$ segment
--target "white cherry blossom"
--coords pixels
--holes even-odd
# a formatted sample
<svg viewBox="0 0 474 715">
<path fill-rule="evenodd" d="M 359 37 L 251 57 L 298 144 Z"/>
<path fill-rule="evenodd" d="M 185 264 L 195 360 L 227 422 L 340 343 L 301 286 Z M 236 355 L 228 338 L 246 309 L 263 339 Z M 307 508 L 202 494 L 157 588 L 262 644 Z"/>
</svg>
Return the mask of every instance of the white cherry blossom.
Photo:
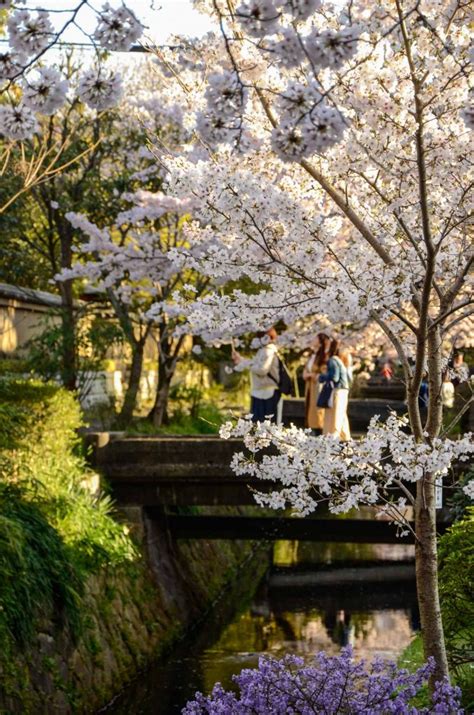
<svg viewBox="0 0 474 715">
<path fill-rule="evenodd" d="M 94 40 L 101 46 L 109 50 L 117 50 L 124 51 L 129 49 L 140 37 L 143 31 L 143 26 L 132 11 L 124 5 L 116 9 L 112 8 L 109 3 L 105 3 L 99 15 L 99 23 L 93 35 Z"/>
<path fill-rule="evenodd" d="M 372 419 L 366 435 L 357 442 L 341 442 L 335 437 L 313 437 L 310 430 L 303 431 L 294 427 L 285 428 L 267 421 L 255 424 L 248 419 L 240 419 L 235 424 L 227 423 L 220 430 L 220 436 L 227 440 L 232 437 L 243 438 L 244 444 L 250 454 L 239 453 L 234 456 L 232 465 L 236 475 L 250 475 L 263 481 L 276 483 L 277 487 L 269 492 L 257 492 L 256 499 L 259 504 L 275 509 L 292 508 L 299 516 L 305 516 L 314 511 L 320 503 L 326 503 L 333 514 L 344 513 L 364 505 L 385 507 L 401 482 L 416 483 L 430 473 L 442 478 L 448 475 L 454 461 L 467 461 L 474 452 L 474 441 L 471 434 L 455 441 L 436 439 L 430 444 L 417 442 L 406 430 L 407 420 L 392 414 L 383 424 L 376 416 Z M 464 490 L 474 498 L 471 481 Z M 276 452 L 258 455 L 272 446 Z M 398 512 L 395 502 L 389 511 Z"/>
<path fill-rule="evenodd" d="M 12 140 L 22 140 L 31 138 L 38 129 L 36 117 L 30 108 L 20 104 L 21 105 L 11 106 L 6 105 L 0 106 L 0 134 Z"/>
<path fill-rule="evenodd" d="M 311 31 L 304 41 L 305 48 L 311 61 L 317 66 L 338 69 L 357 52 L 358 29 L 352 27 L 348 27 L 339 31 L 327 30 L 320 31 L 316 28 Z"/>
<path fill-rule="evenodd" d="M 273 34 L 276 30 L 278 26 L 278 21 L 280 14 L 277 8 L 276 3 L 271 0 L 246 0 L 237 6 L 235 13 L 243 29 L 250 35 L 257 37 Z"/>
<path fill-rule="evenodd" d="M 33 13 L 27 10 L 17 10 L 8 18 L 7 25 L 10 45 L 15 52 L 29 56 L 40 52 L 49 45 L 53 38 L 54 32 L 52 24 L 50 20 L 48 12 L 40 10 Z"/>
<path fill-rule="evenodd" d="M 8 49 L 6 52 L 0 53 L 0 80 L 11 79 L 21 74 L 21 73 L 26 62 L 24 55 Z"/>
<path fill-rule="evenodd" d="M 322 4 L 322 0 L 284 0 L 281 4 L 283 9 L 288 12 L 291 12 L 295 20 L 307 20 Z"/>
<path fill-rule="evenodd" d="M 65 102 L 69 84 L 67 80 L 63 78 L 58 70 L 50 67 L 45 67 L 38 70 L 36 77 L 26 77 L 23 93 L 23 102 L 26 106 L 35 111 L 47 115 L 53 115 Z"/>
<path fill-rule="evenodd" d="M 280 34 L 276 37 L 270 39 L 267 44 L 269 51 L 273 53 L 277 61 L 284 67 L 290 69 L 299 66 L 305 59 L 303 44 L 297 32 L 291 27 L 287 28 L 283 28 Z"/>
<path fill-rule="evenodd" d="M 81 77 L 78 86 L 77 93 L 81 100 L 93 109 L 102 110 L 107 109 L 117 104 L 122 94 L 123 88 L 121 77 L 117 72 L 100 67 L 86 71 Z"/>
</svg>

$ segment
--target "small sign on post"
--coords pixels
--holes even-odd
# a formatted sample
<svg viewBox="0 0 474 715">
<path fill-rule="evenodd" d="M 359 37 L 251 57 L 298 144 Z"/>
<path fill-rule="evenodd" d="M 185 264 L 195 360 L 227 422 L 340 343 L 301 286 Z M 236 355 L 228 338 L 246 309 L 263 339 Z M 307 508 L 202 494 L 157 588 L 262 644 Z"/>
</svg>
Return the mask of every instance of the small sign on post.
<svg viewBox="0 0 474 715">
<path fill-rule="evenodd" d="M 443 506 L 443 481 L 441 476 L 436 478 L 435 485 L 435 508 L 440 510 Z"/>
</svg>

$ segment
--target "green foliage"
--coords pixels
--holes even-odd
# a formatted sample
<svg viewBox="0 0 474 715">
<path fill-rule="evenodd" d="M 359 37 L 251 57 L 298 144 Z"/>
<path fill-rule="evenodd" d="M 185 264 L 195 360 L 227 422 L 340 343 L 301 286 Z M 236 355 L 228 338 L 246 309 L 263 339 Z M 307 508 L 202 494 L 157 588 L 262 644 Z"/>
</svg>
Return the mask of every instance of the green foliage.
<svg viewBox="0 0 474 715">
<path fill-rule="evenodd" d="M 445 636 L 451 670 L 463 691 L 464 704 L 469 712 L 474 706 L 474 507 L 469 507 L 464 518 L 456 522 L 439 540 L 439 560 L 440 572 L 439 583 Z"/>
<path fill-rule="evenodd" d="M 474 712 L 474 595 L 473 591 L 474 577 L 474 508 L 470 506 L 464 519 L 456 522 L 439 540 L 438 550 L 439 556 L 439 583 L 444 631 L 451 674 L 454 683 L 460 687 L 463 693 L 462 702 L 467 712 Z M 421 635 L 417 635 L 399 659 L 399 665 L 407 668 L 412 672 L 423 664 L 424 658 Z M 423 699 L 423 691 L 415 704 L 420 706 L 427 703 Z"/>
<path fill-rule="evenodd" d="M 75 346 L 76 356 L 76 366 L 79 377 L 79 387 L 83 392 L 87 392 L 87 382 L 92 374 L 102 369 L 107 350 L 113 345 L 121 344 L 124 338 L 123 333 L 118 324 L 106 318 L 98 316 L 88 317 L 83 315 L 83 319 L 76 322 L 73 341 Z M 47 381 L 54 379 L 63 372 L 65 330 L 59 319 L 60 315 L 57 311 L 48 315 L 43 331 L 27 343 L 28 355 L 26 362 L 27 371 Z"/>
<path fill-rule="evenodd" d="M 11 636 L 19 645 L 25 645 L 32 636 L 37 617 L 53 617 L 58 625 L 68 623 L 73 634 L 77 636 L 80 624 L 79 601 L 82 590 L 82 583 L 74 566 L 70 561 L 67 549 L 58 532 L 50 525 L 37 505 L 29 501 L 22 489 L 10 484 L 0 483 L 0 642 L 4 646 Z"/>
<path fill-rule="evenodd" d="M 471 466 L 466 472 L 461 475 L 456 484 L 454 492 L 450 499 L 448 501 L 448 505 L 451 513 L 455 521 L 464 518 L 469 506 L 473 503 L 468 495 L 464 492 L 463 487 L 467 485 L 469 481 L 474 480 L 474 466 Z"/>
<path fill-rule="evenodd" d="M 410 673 L 414 673 L 418 669 L 425 663 L 421 634 L 417 634 L 398 659 L 398 667 L 407 669 Z M 427 707 L 430 701 L 428 686 L 425 684 L 411 701 L 411 706 L 420 708 Z"/>
<path fill-rule="evenodd" d="M 219 390 L 208 389 L 204 390 L 196 386 L 185 386 L 178 384 L 173 387 L 170 392 L 170 407 L 171 417 L 169 423 L 158 428 L 147 420 L 139 420 L 132 425 L 129 430 L 129 434 L 143 434 L 147 435 L 160 434 L 185 435 L 202 434 L 217 434 L 221 425 L 228 419 L 217 403 Z M 214 400 L 210 400 L 214 394 Z"/>
<path fill-rule="evenodd" d="M 81 453 L 77 430 L 81 423 L 79 407 L 73 395 L 57 386 L 36 381 L 0 380 L 0 544 L 6 543 L 0 562 L 0 602 L 4 609 L 6 601 L 13 601 L 13 591 L 4 592 L 1 587 L 14 589 L 17 566 L 24 580 L 24 594 L 31 593 L 31 604 L 17 620 L 9 616 L 5 622 L 15 624 L 4 628 L 0 638 L 9 634 L 20 640 L 32 632 L 33 612 L 39 617 L 53 607 L 54 598 L 58 598 L 69 622 L 74 623 L 74 610 L 80 588 L 90 574 L 98 572 L 108 566 L 132 565 L 138 554 L 125 526 L 113 519 L 110 498 L 92 494 L 88 482 L 93 476 L 88 471 Z M 56 581 L 61 571 L 64 581 Z"/>
<path fill-rule="evenodd" d="M 4 376 L 19 375 L 23 375 L 29 373 L 29 367 L 27 361 L 22 359 L 18 359 L 0 358 L 0 377 Z"/>
</svg>

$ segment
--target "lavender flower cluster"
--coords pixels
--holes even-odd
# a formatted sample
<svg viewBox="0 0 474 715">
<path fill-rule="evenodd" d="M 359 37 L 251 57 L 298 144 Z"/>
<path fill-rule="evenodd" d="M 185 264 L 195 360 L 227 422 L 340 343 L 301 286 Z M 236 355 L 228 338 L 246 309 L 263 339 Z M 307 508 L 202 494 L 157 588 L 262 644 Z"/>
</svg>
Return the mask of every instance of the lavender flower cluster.
<svg viewBox="0 0 474 715">
<path fill-rule="evenodd" d="M 184 715 L 285 715 L 292 713 L 304 715 L 345 713 L 349 715 L 366 714 L 382 714 L 414 715 L 428 713 L 436 713 L 446 715 L 461 715 L 459 688 L 453 687 L 446 681 L 437 682 L 430 707 L 417 708 L 409 704 L 433 672 L 434 663 L 430 661 L 412 674 L 380 659 L 375 659 L 371 664 L 353 659 L 352 649 L 348 647 L 342 650 L 339 656 L 331 656 L 319 651 L 311 665 L 306 665 L 301 657 L 290 655 L 280 660 L 264 657 L 260 659 L 258 669 L 245 669 L 234 679 L 239 689 L 239 693 L 227 692 L 218 682 L 209 698 L 197 692 L 194 701 L 189 702 L 182 711 Z"/>
</svg>

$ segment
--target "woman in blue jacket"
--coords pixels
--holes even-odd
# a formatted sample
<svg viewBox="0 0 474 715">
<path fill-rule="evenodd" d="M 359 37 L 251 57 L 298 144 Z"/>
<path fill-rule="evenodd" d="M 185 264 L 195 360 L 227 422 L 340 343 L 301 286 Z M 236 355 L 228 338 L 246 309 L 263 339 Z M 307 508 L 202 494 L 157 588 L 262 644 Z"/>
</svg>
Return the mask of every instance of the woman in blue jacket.
<svg viewBox="0 0 474 715">
<path fill-rule="evenodd" d="M 347 412 L 349 388 L 352 381 L 352 361 L 349 351 L 341 346 L 337 340 L 333 340 L 330 349 L 330 356 L 327 367 L 327 372 L 320 375 L 319 382 L 326 382 L 331 381 L 334 386 L 332 397 L 332 407 L 325 408 L 323 430 L 323 435 L 331 435 L 338 436 L 341 441 L 349 441 L 351 436 Z"/>
</svg>

